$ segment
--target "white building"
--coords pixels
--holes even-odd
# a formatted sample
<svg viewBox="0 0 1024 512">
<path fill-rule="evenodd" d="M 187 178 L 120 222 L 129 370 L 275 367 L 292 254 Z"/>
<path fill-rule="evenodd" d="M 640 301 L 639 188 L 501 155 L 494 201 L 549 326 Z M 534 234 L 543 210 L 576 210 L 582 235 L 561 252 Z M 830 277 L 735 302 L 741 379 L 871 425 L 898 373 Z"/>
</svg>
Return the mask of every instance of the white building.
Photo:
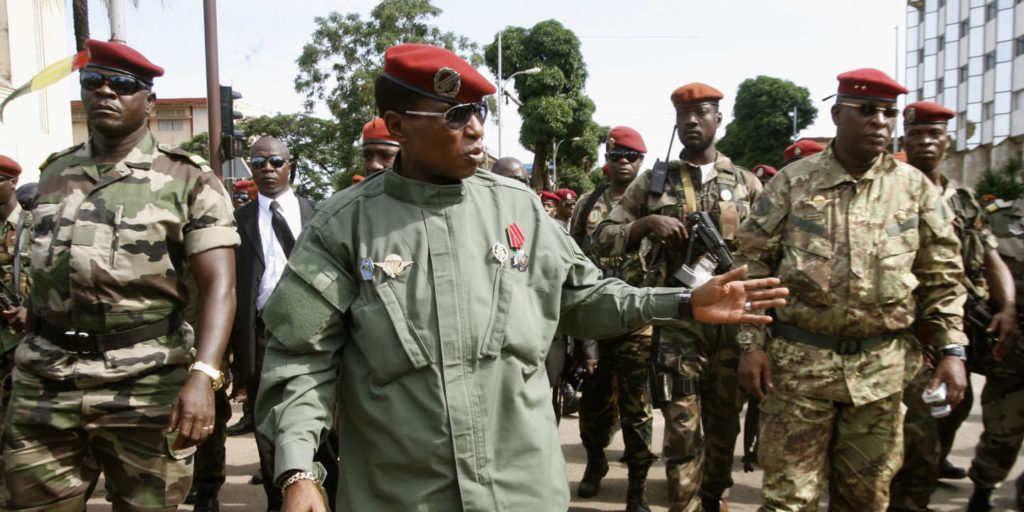
<svg viewBox="0 0 1024 512">
<path fill-rule="evenodd" d="M 27 82 L 44 67 L 67 56 L 65 11 L 64 2 L 49 0 L 0 0 L 0 100 L 6 98 L 14 88 Z M 72 131 L 70 97 L 66 86 L 56 85 L 13 100 L 5 109 L 3 121 L 0 125 L 0 153 L 15 159 L 24 168 L 20 184 L 38 181 L 38 167 L 48 155 L 72 145 Z"/>
<path fill-rule="evenodd" d="M 956 112 L 958 116 L 949 122 L 949 130 L 955 141 L 956 154 L 943 165 L 945 173 L 972 187 L 986 168 L 1000 166 L 1008 157 L 1020 156 L 1024 139 L 1024 0 L 912 0 L 907 2 L 906 87 L 910 90 L 906 103 L 923 100 L 939 103 Z"/>
</svg>

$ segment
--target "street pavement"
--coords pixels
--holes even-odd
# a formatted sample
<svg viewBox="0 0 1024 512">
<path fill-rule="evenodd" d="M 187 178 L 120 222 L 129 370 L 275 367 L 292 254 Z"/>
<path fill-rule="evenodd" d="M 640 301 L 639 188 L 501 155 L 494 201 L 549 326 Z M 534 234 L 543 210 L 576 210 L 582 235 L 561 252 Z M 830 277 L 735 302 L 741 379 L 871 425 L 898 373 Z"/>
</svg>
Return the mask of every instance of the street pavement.
<svg viewBox="0 0 1024 512">
<path fill-rule="evenodd" d="M 597 497 L 590 499 L 580 499 L 575 496 L 575 490 L 585 468 L 585 452 L 579 440 L 578 421 L 576 417 L 563 418 L 559 428 L 563 452 L 566 459 L 570 486 L 573 496 L 570 512 L 583 512 L 623 510 L 627 484 L 626 465 L 618 461 L 622 454 L 623 447 L 621 436 L 617 433 L 607 453 L 612 468 L 603 481 L 601 491 Z M 254 438 L 250 435 L 227 438 L 227 481 L 220 494 L 220 506 L 222 511 L 264 511 L 266 504 L 262 488 L 247 484 L 259 465 Z M 730 512 L 756 512 L 760 500 L 761 470 L 745 474 L 739 461 L 742 454 L 741 445 L 738 441 L 733 476 L 735 481 L 728 498 Z M 955 465 L 968 468 L 981 430 L 980 393 L 985 381 L 981 377 L 973 376 L 976 399 L 970 416 L 959 432 L 950 459 Z M 932 499 L 932 509 L 939 512 L 964 510 L 972 488 L 970 479 L 955 481 L 944 481 Z M 654 512 L 665 512 L 668 506 L 668 496 L 663 462 L 658 462 L 652 467 L 648 487 L 648 496 Z M 1010 474 L 1011 478 L 998 489 L 994 497 L 995 510 L 1014 510 L 1014 486 L 1012 480 L 1024 467 L 1018 454 L 1018 463 Z M 102 481 L 86 508 L 90 512 L 109 510 L 109 505 L 104 498 Z M 661 447 L 664 424 L 660 411 L 655 413 L 655 446 Z M 232 423 L 241 416 L 241 408 L 235 404 Z M 181 510 L 193 510 L 187 504 Z M 821 510 L 827 509 L 823 500 Z"/>
</svg>

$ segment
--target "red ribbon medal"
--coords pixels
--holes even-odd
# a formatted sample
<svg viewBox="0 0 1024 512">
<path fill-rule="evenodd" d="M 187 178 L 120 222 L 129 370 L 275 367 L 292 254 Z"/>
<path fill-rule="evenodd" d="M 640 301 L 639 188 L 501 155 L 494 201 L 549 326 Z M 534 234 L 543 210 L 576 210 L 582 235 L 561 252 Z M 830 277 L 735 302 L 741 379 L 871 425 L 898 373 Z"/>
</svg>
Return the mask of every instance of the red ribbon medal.
<svg viewBox="0 0 1024 512">
<path fill-rule="evenodd" d="M 520 271 L 525 271 L 529 265 L 529 255 L 522 249 L 525 243 L 525 236 L 517 224 L 515 223 L 508 226 L 507 231 L 511 247 L 515 250 L 512 260 L 512 266 Z"/>
</svg>

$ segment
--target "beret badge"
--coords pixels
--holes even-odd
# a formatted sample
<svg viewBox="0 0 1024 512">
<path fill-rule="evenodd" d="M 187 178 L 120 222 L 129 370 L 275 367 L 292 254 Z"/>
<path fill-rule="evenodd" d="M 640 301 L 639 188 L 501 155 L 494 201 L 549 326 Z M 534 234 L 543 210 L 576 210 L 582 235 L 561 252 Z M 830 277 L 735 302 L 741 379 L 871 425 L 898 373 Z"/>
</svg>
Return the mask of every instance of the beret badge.
<svg viewBox="0 0 1024 512">
<path fill-rule="evenodd" d="M 461 78 L 458 72 L 451 68 L 447 67 L 443 67 L 436 72 L 434 76 L 434 87 L 436 94 L 448 98 L 454 98 L 458 93 L 461 87 Z"/>
<path fill-rule="evenodd" d="M 913 123 L 916 116 L 916 108 L 910 107 L 905 110 L 904 116 L 907 123 Z"/>
</svg>

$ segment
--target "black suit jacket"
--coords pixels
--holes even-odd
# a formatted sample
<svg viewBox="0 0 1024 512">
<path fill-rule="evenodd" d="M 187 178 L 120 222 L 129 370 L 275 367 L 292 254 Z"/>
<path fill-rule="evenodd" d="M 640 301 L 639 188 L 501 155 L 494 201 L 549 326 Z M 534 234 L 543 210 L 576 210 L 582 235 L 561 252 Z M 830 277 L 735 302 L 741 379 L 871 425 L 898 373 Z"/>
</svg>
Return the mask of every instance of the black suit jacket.
<svg viewBox="0 0 1024 512">
<path fill-rule="evenodd" d="M 234 358 L 233 370 L 241 374 L 234 376 L 248 382 L 259 378 L 256 366 L 256 353 L 264 347 L 256 347 L 255 325 L 257 313 L 256 302 L 262 276 L 265 269 L 264 257 L 258 222 L 258 200 L 253 200 L 237 209 L 234 214 L 241 242 L 235 249 L 236 291 L 237 308 L 230 343 Z M 314 210 L 315 202 L 298 196 L 301 223 L 303 227 L 307 224 Z"/>
</svg>

